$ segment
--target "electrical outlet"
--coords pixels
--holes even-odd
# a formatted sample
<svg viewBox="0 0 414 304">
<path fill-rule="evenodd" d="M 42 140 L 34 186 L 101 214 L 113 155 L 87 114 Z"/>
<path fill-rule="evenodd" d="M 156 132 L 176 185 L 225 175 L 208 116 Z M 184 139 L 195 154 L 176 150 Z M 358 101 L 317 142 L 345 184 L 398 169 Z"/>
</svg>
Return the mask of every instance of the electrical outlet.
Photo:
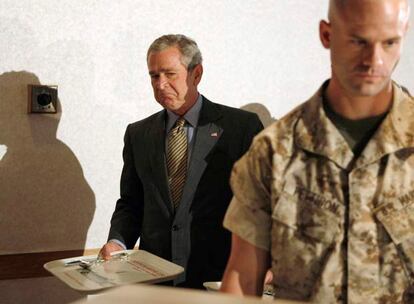
<svg viewBox="0 0 414 304">
<path fill-rule="evenodd" d="M 54 85 L 29 85 L 29 94 L 28 113 L 57 113 L 58 86 Z"/>
</svg>

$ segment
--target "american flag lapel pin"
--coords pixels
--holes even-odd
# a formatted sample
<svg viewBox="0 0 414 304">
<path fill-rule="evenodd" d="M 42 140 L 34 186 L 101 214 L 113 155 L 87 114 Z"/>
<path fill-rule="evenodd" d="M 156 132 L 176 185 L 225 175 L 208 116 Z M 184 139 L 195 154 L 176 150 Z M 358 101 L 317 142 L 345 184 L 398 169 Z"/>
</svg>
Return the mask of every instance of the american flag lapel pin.
<svg viewBox="0 0 414 304">
<path fill-rule="evenodd" d="M 211 137 L 217 137 L 218 135 L 218 133 L 216 132 L 212 133 L 211 132 Z"/>
</svg>

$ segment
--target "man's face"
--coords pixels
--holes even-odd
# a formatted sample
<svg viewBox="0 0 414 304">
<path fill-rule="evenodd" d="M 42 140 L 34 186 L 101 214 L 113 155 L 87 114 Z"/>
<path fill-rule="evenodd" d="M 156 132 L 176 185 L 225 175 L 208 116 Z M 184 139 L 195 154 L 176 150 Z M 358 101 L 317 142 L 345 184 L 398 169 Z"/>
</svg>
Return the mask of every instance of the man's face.
<svg viewBox="0 0 414 304">
<path fill-rule="evenodd" d="M 188 71 L 181 61 L 181 54 L 177 47 L 171 47 L 159 52 L 152 52 L 149 54 L 147 63 L 155 98 L 163 107 L 179 115 L 183 115 L 194 103 L 198 95 L 197 86 L 201 78 L 202 69 L 201 65 L 196 66 L 193 70 Z"/>
<path fill-rule="evenodd" d="M 401 6 L 402 1 L 396 0 L 348 0 L 347 4 L 335 13 L 330 24 L 325 24 L 326 33 L 322 33 L 325 27 L 321 24 L 321 38 L 325 34 L 326 41 L 322 43 L 331 50 L 332 76 L 332 81 L 336 81 L 339 86 L 350 96 L 375 96 L 387 88 L 390 83 L 391 76 L 399 60 L 402 48 L 403 37 L 407 28 L 407 19 Z"/>
</svg>

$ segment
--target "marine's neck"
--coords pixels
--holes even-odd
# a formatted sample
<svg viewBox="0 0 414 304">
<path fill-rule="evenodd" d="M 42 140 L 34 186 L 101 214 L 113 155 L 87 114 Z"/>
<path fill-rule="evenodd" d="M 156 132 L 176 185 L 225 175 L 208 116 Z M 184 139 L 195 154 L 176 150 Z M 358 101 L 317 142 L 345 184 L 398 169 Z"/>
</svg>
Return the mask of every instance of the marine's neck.
<svg viewBox="0 0 414 304">
<path fill-rule="evenodd" d="M 345 91 L 337 82 L 338 81 L 331 80 L 324 94 L 325 99 L 329 104 L 332 110 L 343 117 L 354 120 L 367 118 L 380 115 L 388 111 L 392 104 L 393 94 L 391 81 L 383 90 L 381 90 L 378 94 L 370 96 L 359 96 L 353 95 Z"/>
</svg>

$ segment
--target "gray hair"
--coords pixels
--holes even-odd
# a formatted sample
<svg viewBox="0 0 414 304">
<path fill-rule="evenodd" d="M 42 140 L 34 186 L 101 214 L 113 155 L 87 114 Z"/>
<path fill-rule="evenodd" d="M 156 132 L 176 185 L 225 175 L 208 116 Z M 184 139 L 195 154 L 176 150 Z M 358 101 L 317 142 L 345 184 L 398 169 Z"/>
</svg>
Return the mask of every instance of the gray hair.
<svg viewBox="0 0 414 304">
<path fill-rule="evenodd" d="M 202 56 L 197 44 L 194 40 L 184 35 L 180 34 L 167 34 L 169 35 L 164 35 L 156 39 L 150 46 L 147 52 L 147 61 L 151 52 L 159 52 L 164 50 L 170 47 L 177 47 L 181 54 L 181 61 L 188 70 L 192 70 L 197 65 L 202 63 Z"/>
</svg>

